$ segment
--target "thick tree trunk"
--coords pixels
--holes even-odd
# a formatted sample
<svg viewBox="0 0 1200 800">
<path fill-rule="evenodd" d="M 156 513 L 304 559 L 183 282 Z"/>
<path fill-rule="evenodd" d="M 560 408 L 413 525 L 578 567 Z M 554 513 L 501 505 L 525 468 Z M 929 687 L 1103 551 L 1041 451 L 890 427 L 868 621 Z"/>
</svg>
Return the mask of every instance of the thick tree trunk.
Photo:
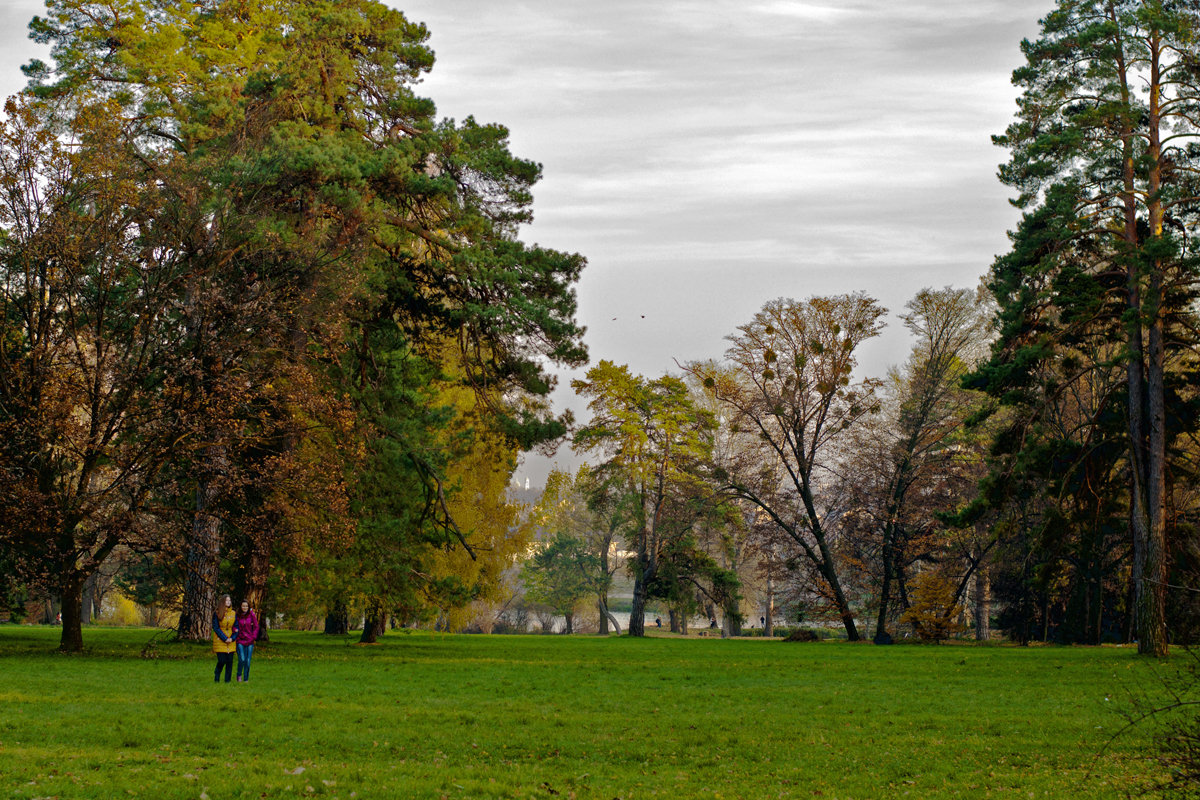
<svg viewBox="0 0 1200 800">
<path fill-rule="evenodd" d="M 205 641 L 211 636 L 211 615 L 216 603 L 218 573 L 220 552 L 219 539 L 219 522 L 215 516 L 199 513 L 194 522 L 191 534 L 186 544 L 186 571 L 178 633 L 178 638 L 187 641 Z"/>
<path fill-rule="evenodd" d="M 1145 465 L 1146 525 L 1144 560 L 1137 606 L 1139 653 L 1159 657 L 1168 656 L 1166 620 L 1166 566 L 1165 475 L 1166 443 L 1164 371 L 1165 367 L 1164 327 L 1161 307 L 1164 294 L 1164 265 L 1156 259 L 1150 268 L 1148 288 L 1143 306 L 1144 322 L 1148 331 L 1146 361 L 1148 436 Z M 1156 241 L 1163 236 L 1164 210 L 1160 193 L 1162 186 L 1162 151 L 1160 137 L 1162 76 L 1160 67 L 1161 41 L 1154 35 L 1150 42 L 1150 68 L 1148 102 L 1148 154 L 1150 163 L 1148 209 L 1151 234 Z"/>
<path fill-rule="evenodd" d="M 1127 368 L 1128 417 L 1130 462 L 1130 492 L 1131 496 L 1130 529 L 1133 546 L 1133 593 L 1132 636 L 1139 641 L 1139 652 L 1143 652 L 1141 644 L 1143 626 L 1150 620 L 1143 618 L 1149 601 L 1145 593 L 1146 557 L 1150 531 L 1147 491 L 1147 478 L 1146 421 L 1147 417 L 1141 324 L 1136 315 L 1140 315 L 1140 294 L 1136 267 L 1131 265 L 1129 271 L 1129 303 L 1134 319 L 1130 324 L 1128 346 L 1130 353 Z"/>
<path fill-rule="evenodd" d="M 270 566 L 270 543 L 256 537 L 251 544 L 245 575 L 245 593 L 243 598 L 258 615 L 263 624 L 260 624 L 258 636 L 256 641 L 263 642 L 269 641 L 269 630 L 263 610 L 266 597 Z"/>
<path fill-rule="evenodd" d="M 1146 483 L 1146 528 L 1137 602 L 1138 653 L 1164 658 L 1169 652 L 1166 622 L 1166 600 L 1167 566 L 1165 508 L 1165 404 L 1164 400 L 1162 322 L 1160 318 L 1150 327 L 1148 384 L 1149 438 Z"/>
<path fill-rule="evenodd" d="M 362 633 L 359 642 L 365 644 L 374 644 L 385 633 L 387 616 L 380 602 L 373 602 L 365 619 Z"/>
<path fill-rule="evenodd" d="M 735 599 L 730 599 L 723 609 L 722 630 L 722 636 L 739 637 L 742 635 L 742 618 L 741 611 Z"/>
<path fill-rule="evenodd" d="M 676 634 L 683 633 L 681 627 L 679 618 L 680 616 L 677 610 L 672 607 L 668 609 L 669 621 L 669 629 L 671 632 Z"/>
<path fill-rule="evenodd" d="M 211 637 L 211 615 L 216 606 L 217 586 L 220 558 L 220 518 L 214 513 L 216 501 L 220 493 L 219 484 L 228 469 L 228 458 L 224 446 L 214 444 L 206 454 L 207 468 L 196 491 L 196 509 L 191 531 L 185 545 L 185 577 L 181 611 L 177 638 L 187 641 L 205 641 Z"/>
<path fill-rule="evenodd" d="M 345 602 L 339 600 L 328 612 L 325 618 L 324 633 L 328 635 L 345 635 L 349 630 L 349 624 L 348 609 Z"/>
<path fill-rule="evenodd" d="M 565 627 L 564 634 L 571 634 L 574 632 L 573 627 L 573 619 L 574 613 L 569 612 L 564 614 L 565 622 Z"/>
<path fill-rule="evenodd" d="M 721 639 L 730 636 L 742 636 L 742 610 L 735 596 L 721 604 Z M 709 611 L 710 619 L 716 619 L 715 609 Z"/>
<path fill-rule="evenodd" d="M 635 578 L 628 634 L 632 637 L 641 637 L 645 636 L 644 625 L 644 618 L 647 599 L 645 582 L 640 575 Z"/>
<path fill-rule="evenodd" d="M 1134 135 L 1129 128 L 1122 131 L 1124 235 L 1127 257 L 1127 381 L 1130 466 L 1130 527 L 1134 559 L 1131 591 L 1133 603 L 1126 638 L 1136 638 L 1140 654 L 1166 655 L 1165 608 L 1165 588 L 1153 581 L 1165 582 L 1165 528 L 1161 527 L 1163 513 L 1160 475 L 1165 454 L 1155 430 L 1156 410 L 1162 408 L 1162 325 L 1160 305 L 1162 284 L 1161 263 L 1152 264 L 1150 285 L 1143 294 L 1141 267 L 1134 253 L 1140 248 L 1137 214 Z M 1150 170 L 1148 207 L 1152 237 L 1162 235 L 1163 211 L 1158 193 L 1161 187 L 1160 78 L 1156 56 L 1151 67 L 1148 129 Z M 1123 52 L 1117 52 L 1123 104 L 1133 103 Z M 1111 3 L 1107 12 L 1115 24 L 1116 13 Z M 1144 330 L 1150 330 L 1148 351 Z"/>
<path fill-rule="evenodd" d="M 643 529 L 638 538 L 638 569 L 635 578 L 629 627 L 629 635 L 635 637 L 643 637 L 645 633 L 645 611 L 648 599 L 648 588 L 656 573 L 656 564 L 652 559 L 653 552 L 649 545 L 649 538 L 650 532 Z"/>
<path fill-rule="evenodd" d="M 59 648 L 60 652 L 81 652 L 83 648 L 82 639 L 82 601 L 84 578 L 79 572 L 73 572 L 63 578 L 60 585 L 61 597 L 62 629 Z"/>
</svg>

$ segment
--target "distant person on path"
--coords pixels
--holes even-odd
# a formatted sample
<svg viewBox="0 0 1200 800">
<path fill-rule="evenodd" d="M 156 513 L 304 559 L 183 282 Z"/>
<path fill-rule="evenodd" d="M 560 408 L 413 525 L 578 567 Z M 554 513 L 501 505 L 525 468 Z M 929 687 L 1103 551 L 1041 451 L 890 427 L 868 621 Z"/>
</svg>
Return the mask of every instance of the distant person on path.
<svg viewBox="0 0 1200 800">
<path fill-rule="evenodd" d="M 248 682 L 251 659 L 256 639 L 259 632 L 259 622 L 255 613 L 250 607 L 248 601 L 243 600 L 236 616 L 235 629 L 237 664 L 237 682 Z"/>
<path fill-rule="evenodd" d="M 232 601 L 230 595 L 224 595 L 212 617 L 213 643 L 213 650 L 217 655 L 217 663 L 214 673 L 214 682 L 219 681 L 222 668 L 224 668 L 225 682 L 231 682 L 233 659 L 235 650 L 234 627 L 236 620 L 236 615 L 232 606 Z"/>
</svg>

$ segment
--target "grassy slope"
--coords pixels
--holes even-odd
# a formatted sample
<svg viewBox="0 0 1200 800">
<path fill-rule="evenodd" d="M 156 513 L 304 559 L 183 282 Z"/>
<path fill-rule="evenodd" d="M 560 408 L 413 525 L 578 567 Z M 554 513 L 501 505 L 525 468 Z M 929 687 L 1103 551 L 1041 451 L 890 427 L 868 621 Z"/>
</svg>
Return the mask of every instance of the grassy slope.
<svg viewBox="0 0 1200 800">
<path fill-rule="evenodd" d="M 268 797 L 311 794 L 333 797 L 825 797 L 1121 797 L 1138 775 L 1149 732 L 1125 735 L 1099 757 L 1132 687 L 1154 670 L 1125 649 L 873 646 L 824 643 L 793 645 L 775 641 L 449 636 L 390 633 L 378 647 L 360 647 L 316 634 L 282 633 L 255 653 L 252 683 L 213 686 L 211 655 L 202 646 L 162 645 L 153 661 L 137 658 L 149 631 L 87 630 L 85 656 L 53 655 L 57 630 L 3 627 L 0 633 L 0 790 L 15 797 Z"/>
</svg>

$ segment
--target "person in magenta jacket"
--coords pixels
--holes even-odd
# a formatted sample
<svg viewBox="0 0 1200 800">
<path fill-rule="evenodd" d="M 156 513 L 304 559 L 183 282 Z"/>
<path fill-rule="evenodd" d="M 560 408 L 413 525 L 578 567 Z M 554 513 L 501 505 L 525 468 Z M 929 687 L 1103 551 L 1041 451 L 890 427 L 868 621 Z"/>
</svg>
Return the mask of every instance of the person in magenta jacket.
<svg viewBox="0 0 1200 800">
<path fill-rule="evenodd" d="M 250 607 L 248 602 L 243 600 L 237 613 L 234 631 L 235 631 L 237 662 L 237 682 L 244 682 L 248 681 L 251 660 L 255 642 L 259 632 L 259 622 L 255 613 Z"/>
</svg>

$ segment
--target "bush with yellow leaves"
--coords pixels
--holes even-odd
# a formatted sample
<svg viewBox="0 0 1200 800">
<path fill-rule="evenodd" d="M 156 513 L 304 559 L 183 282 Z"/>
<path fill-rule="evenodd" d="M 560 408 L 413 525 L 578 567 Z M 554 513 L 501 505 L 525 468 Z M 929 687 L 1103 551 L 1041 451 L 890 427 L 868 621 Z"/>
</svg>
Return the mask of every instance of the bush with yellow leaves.
<svg viewBox="0 0 1200 800">
<path fill-rule="evenodd" d="M 911 606 L 901 615 L 900 622 L 912 625 L 914 631 L 922 640 L 939 642 L 962 632 L 966 628 L 961 622 L 962 608 L 956 601 L 956 586 L 954 580 L 941 569 L 931 569 L 919 574 L 910 583 Z"/>
</svg>

